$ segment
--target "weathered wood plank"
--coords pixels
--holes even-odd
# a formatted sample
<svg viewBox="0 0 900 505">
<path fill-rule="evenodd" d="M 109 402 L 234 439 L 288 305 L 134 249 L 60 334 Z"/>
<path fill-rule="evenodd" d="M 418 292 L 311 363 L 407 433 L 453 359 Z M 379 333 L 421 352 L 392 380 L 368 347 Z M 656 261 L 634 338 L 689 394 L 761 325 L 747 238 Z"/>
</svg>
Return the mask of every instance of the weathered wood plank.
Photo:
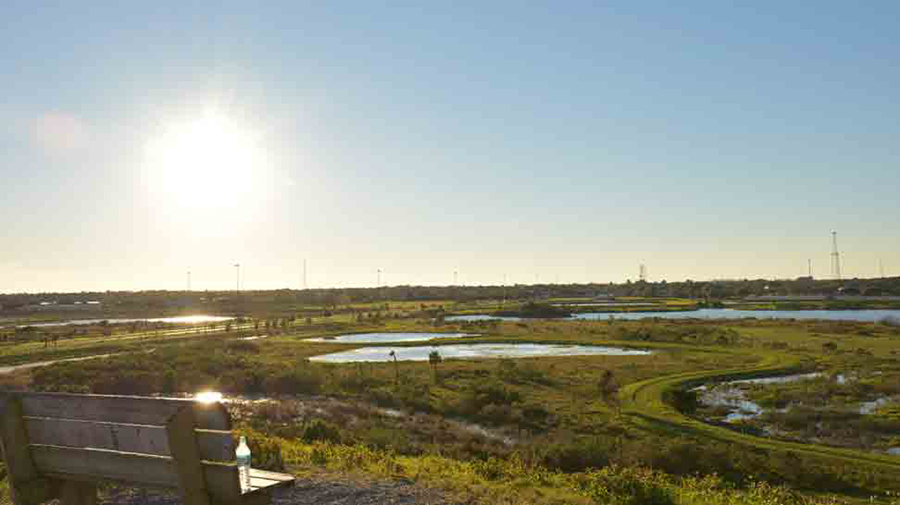
<svg viewBox="0 0 900 505">
<path fill-rule="evenodd" d="M 259 478 L 281 482 L 292 482 L 296 479 L 293 475 L 289 474 L 266 471 L 264 470 L 251 468 L 250 472 L 251 478 Z"/>
<path fill-rule="evenodd" d="M 242 494 L 238 478 L 238 471 L 236 465 L 232 464 L 226 464 L 205 462 L 204 467 L 206 483 L 208 491 L 213 503 L 220 505 L 235 505 L 242 504 Z"/>
<path fill-rule="evenodd" d="M 17 398 L 11 397 L 0 398 L 0 441 L 2 445 L 4 457 L 8 468 L 8 472 L 12 479 L 13 483 L 23 482 L 37 478 L 38 474 L 28 450 L 29 441 L 22 417 L 21 403 Z"/>
<path fill-rule="evenodd" d="M 292 485 L 295 480 L 293 475 L 271 472 L 255 469 L 251 469 L 250 474 L 250 491 L 256 491 L 262 489 L 273 489 Z"/>
<path fill-rule="evenodd" d="M 204 473 L 194 434 L 194 417 L 193 410 L 187 406 L 170 419 L 166 428 L 168 439 L 168 444 L 171 450 L 179 480 L 179 489 L 184 505 L 210 505 L 210 500 L 206 488 Z"/>
<path fill-rule="evenodd" d="M 67 447 L 40 445 L 30 445 L 36 468 L 51 477 L 67 480 L 89 481 L 108 480 L 140 485 L 174 488 L 178 488 L 178 478 L 173 459 L 169 457 L 129 453 L 98 449 L 82 449 Z M 202 462 L 206 487 L 213 502 L 220 504 L 241 504 L 241 495 L 236 464 L 207 462 Z"/>
<path fill-rule="evenodd" d="M 90 482 L 66 481 L 61 485 L 60 497 L 62 505 L 96 505 L 98 501 L 97 496 L 97 484 Z"/>
<path fill-rule="evenodd" d="M 112 480 L 136 484 L 176 488 L 178 484 L 178 477 L 174 467 L 173 461 L 170 457 L 121 452 L 101 449 L 88 449 L 34 444 L 30 446 L 35 465 L 41 473 L 68 480 Z"/>
<path fill-rule="evenodd" d="M 24 419 L 30 442 L 35 444 L 77 447 L 84 447 L 167 456 L 171 455 L 166 429 L 160 426 L 114 423 L 65 419 L 25 417 Z M 231 432 L 214 430 L 195 430 L 201 460 L 234 461 L 235 444 Z"/>
<path fill-rule="evenodd" d="M 251 468 L 251 489 L 242 492 L 238 478 L 238 473 L 236 465 L 230 465 L 210 463 L 204 463 L 208 489 L 213 502 L 217 504 L 236 504 L 249 505 L 253 503 L 268 503 L 271 497 L 270 490 L 291 484 L 295 479 L 292 475 L 264 471 Z M 262 478 L 258 475 L 265 475 L 269 478 Z"/>
<path fill-rule="evenodd" d="M 14 393 L 21 398 L 23 415 L 32 417 L 58 418 L 119 423 L 163 426 L 183 406 L 190 405 L 194 410 L 197 427 L 202 429 L 219 430 L 231 430 L 230 417 L 221 403 L 204 403 L 183 399 L 168 399 L 125 396 L 90 395 L 77 395 L 61 393 Z"/>
<path fill-rule="evenodd" d="M 21 402 L 17 397 L 3 394 L 0 398 L 0 442 L 9 477 L 10 489 L 13 502 L 17 505 L 29 505 L 41 503 L 55 496 L 56 487 L 48 480 L 41 477 L 29 450 L 29 439 L 22 416 Z"/>
</svg>

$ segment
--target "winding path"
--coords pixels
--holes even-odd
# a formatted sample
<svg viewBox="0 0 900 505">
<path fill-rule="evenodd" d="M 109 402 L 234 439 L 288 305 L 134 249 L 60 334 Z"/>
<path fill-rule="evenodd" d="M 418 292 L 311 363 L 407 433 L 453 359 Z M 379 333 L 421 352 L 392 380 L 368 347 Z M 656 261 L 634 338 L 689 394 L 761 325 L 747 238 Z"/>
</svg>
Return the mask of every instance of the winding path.
<svg viewBox="0 0 900 505">
<path fill-rule="evenodd" d="M 772 450 L 791 451 L 817 457 L 842 460 L 847 463 L 860 464 L 896 472 L 900 471 L 900 457 L 878 454 L 855 450 L 778 440 L 741 433 L 727 428 L 706 423 L 683 414 L 663 401 L 663 396 L 668 390 L 682 389 L 707 382 L 756 377 L 764 375 L 783 375 L 800 371 L 801 365 L 798 358 L 782 354 L 764 354 L 757 365 L 749 368 L 737 368 L 698 372 L 689 372 L 654 378 L 627 385 L 620 393 L 623 404 L 623 412 L 631 417 L 634 422 L 652 431 L 682 434 Z"/>
</svg>

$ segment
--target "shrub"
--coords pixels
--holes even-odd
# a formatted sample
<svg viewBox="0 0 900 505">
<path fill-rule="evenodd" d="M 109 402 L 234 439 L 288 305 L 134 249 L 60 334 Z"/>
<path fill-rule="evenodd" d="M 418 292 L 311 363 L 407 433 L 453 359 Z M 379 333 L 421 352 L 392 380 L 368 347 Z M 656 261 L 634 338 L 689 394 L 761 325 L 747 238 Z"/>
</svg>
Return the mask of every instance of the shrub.
<svg viewBox="0 0 900 505">
<path fill-rule="evenodd" d="M 658 472 L 641 468 L 619 468 L 615 466 L 610 466 L 602 469 L 589 472 L 579 475 L 576 481 L 576 488 L 599 503 L 615 505 L 674 505 L 675 501 L 670 490 L 666 477 Z"/>
<path fill-rule="evenodd" d="M 264 379 L 263 387 L 266 392 L 272 394 L 294 394 L 301 393 L 314 394 L 319 392 L 322 384 L 322 379 L 312 371 L 298 366 L 291 370 L 273 371 L 272 374 Z"/>
<path fill-rule="evenodd" d="M 317 441 L 325 441 L 337 444 L 341 442 L 340 430 L 332 424 L 322 420 L 314 420 L 305 426 L 301 437 L 306 443 Z"/>
<path fill-rule="evenodd" d="M 254 342 L 250 341 L 242 340 L 235 340 L 227 343 L 226 345 L 226 349 L 232 352 L 238 352 L 258 354 L 260 351 L 259 345 Z"/>
</svg>

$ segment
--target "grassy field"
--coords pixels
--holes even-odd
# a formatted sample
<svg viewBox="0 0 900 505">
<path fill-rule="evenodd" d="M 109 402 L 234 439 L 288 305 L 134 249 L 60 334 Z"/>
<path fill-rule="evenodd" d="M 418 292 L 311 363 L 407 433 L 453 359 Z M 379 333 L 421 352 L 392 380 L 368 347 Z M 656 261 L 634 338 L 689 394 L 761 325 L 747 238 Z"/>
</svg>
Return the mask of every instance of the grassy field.
<svg viewBox="0 0 900 505">
<path fill-rule="evenodd" d="M 418 307 L 391 304 L 390 308 L 366 306 L 369 311 L 302 319 L 262 330 L 235 325 L 204 334 L 185 332 L 74 338 L 45 349 L 40 342 L 7 342 L 0 357 L 8 363 L 96 353 L 125 352 L 105 359 L 60 364 L 4 376 L 7 387 L 123 394 L 188 394 L 205 389 L 221 390 L 231 397 L 272 398 L 271 402 L 229 404 L 243 427 L 271 443 L 282 461 L 298 471 L 353 469 L 419 481 L 487 503 L 758 503 L 764 493 L 783 497 L 769 503 L 892 501 L 889 493 L 900 491 L 900 458 L 876 453 L 755 436 L 740 428 L 711 424 L 692 414 L 690 387 L 706 382 L 796 371 L 887 370 L 900 349 L 899 329 L 882 324 L 780 321 L 553 321 L 440 323 L 413 311 Z M 370 331 L 426 331 L 475 333 L 475 337 L 441 340 L 437 346 L 463 342 L 550 343 L 635 347 L 653 351 L 645 356 L 583 356 L 386 363 L 337 365 L 307 361 L 308 357 L 360 346 L 330 342 L 309 342 L 309 338 Z M 252 342 L 238 339 L 259 332 L 270 336 Z M 468 306 L 460 310 L 483 311 L 486 307 Z M 801 494 L 770 486 L 788 485 Z"/>
</svg>

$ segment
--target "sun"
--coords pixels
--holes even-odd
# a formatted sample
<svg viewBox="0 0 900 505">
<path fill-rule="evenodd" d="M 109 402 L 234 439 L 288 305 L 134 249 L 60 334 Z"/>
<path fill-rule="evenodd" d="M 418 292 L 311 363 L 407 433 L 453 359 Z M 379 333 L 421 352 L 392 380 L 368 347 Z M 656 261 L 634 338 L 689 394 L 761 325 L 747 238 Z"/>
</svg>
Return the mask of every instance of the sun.
<svg viewBox="0 0 900 505">
<path fill-rule="evenodd" d="M 158 203 L 184 211 L 220 210 L 237 206 L 253 196 L 256 183 L 254 175 L 264 162 L 258 137 L 225 115 L 214 112 L 207 112 L 200 118 L 170 125 L 146 144 L 144 168 L 148 187 L 157 197 Z"/>
</svg>

